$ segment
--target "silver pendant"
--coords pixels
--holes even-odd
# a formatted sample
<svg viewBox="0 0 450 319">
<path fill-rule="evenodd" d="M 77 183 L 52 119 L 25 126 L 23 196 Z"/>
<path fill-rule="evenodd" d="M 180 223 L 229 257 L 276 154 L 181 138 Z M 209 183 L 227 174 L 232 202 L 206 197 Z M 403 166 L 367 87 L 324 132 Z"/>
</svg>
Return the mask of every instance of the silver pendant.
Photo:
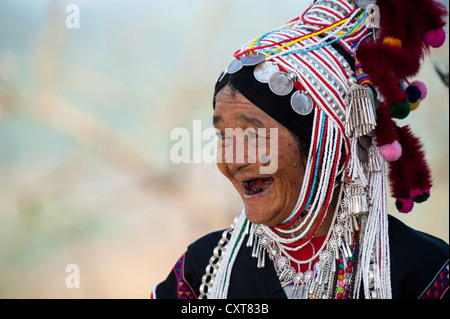
<svg viewBox="0 0 450 319">
<path fill-rule="evenodd" d="M 289 94 L 293 89 L 294 88 L 294 84 L 293 82 L 289 80 L 288 74 L 283 72 L 277 72 L 271 76 L 269 80 L 269 86 L 273 93 L 274 93 L 280 96 L 284 96 Z"/>
<path fill-rule="evenodd" d="M 359 160 L 363 163 L 367 163 L 369 159 L 368 150 L 362 146 L 362 145 L 358 143 L 357 146 L 357 153 Z"/>
<path fill-rule="evenodd" d="M 356 3 L 359 8 L 360 6 L 360 8 L 365 10 L 369 5 L 376 4 L 377 1 L 375 0 L 356 0 Z"/>
<path fill-rule="evenodd" d="M 291 100 L 291 105 L 294 111 L 300 115 L 304 116 L 308 115 L 312 112 L 314 104 L 312 99 L 310 95 L 306 93 L 303 93 L 299 91 L 297 91 L 292 95 Z"/>
<path fill-rule="evenodd" d="M 264 61 L 265 61 L 265 55 L 258 53 L 250 53 L 252 54 L 247 54 L 242 56 L 240 60 L 243 65 L 246 66 L 251 66 L 256 65 Z"/>
<path fill-rule="evenodd" d="M 228 65 L 227 72 L 229 74 L 233 74 L 237 72 L 243 68 L 243 65 L 240 60 L 235 58 L 236 59 L 233 59 L 229 66 Z"/>
<path fill-rule="evenodd" d="M 255 67 L 254 71 L 254 75 L 257 80 L 262 83 L 269 83 L 270 77 L 275 73 L 280 71 L 278 65 L 275 64 L 271 62 L 262 62 Z"/>
</svg>

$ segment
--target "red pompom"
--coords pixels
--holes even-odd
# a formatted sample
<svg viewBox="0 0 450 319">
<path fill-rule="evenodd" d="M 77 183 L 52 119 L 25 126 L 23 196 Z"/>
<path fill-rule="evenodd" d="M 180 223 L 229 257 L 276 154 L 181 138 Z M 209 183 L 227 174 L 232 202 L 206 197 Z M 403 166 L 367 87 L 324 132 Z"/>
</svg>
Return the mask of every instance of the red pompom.
<svg viewBox="0 0 450 319">
<path fill-rule="evenodd" d="M 443 28 L 440 28 L 436 30 L 431 30 L 426 33 L 425 35 L 425 39 L 426 41 L 431 47 L 436 48 L 440 47 L 444 44 L 446 37 L 446 36 L 445 32 Z"/>
<path fill-rule="evenodd" d="M 442 27 L 446 24 L 447 11 L 444 5 L 434 0 L 413 0 L 405 1 L 377 0 L 377 6 L 379 7 L 381 16 L 380 27 L 381 32 L 375 41 L 366 41 L 361 43 L 356 52 L 357 59 L 361 62 L 365 72 L 371 77 L 373 86 L 377 89 L 388 106 L 393 108 L 394 116 L 401 119 L 408 113 L 408 109 L 402 104 L 408 97 L 399 82 L 416 75 L 419 71 L 421 63 L 430 46 L 437 47 L 443 44 L 445 40 L 445 32 Z"/>
<path fill-rule="evenodd" d="M 402 213 L 407 213 L 411 212 L 414 206 L 414 202 L 410 199 L 408 198 L 406 199 L 402 198 L 398 198 L 395 204 L 397 209 Z"/>
<path fill-rule="evenodd" d="M 391 144 L 395 141 L 398 141 L 398 137 L 397 126 L 395 122 L 392 117 L 392 114 L 387 106 L 385 102 L 381 102 L 376 110 L 377 124 L 375 129 L 376 141 L 377 146 L 380 147 L 387 144 Z"/>
<path fill-rule="evenodd" d="M 423 202 L 427 200 L 430 194 L 430 189 L 432 185 L 431 171 L 425 158 L 425 154 L 422 148 L 422 145 L 420 141 L 412 132 L 408 126 L 405 126 L 399 129 L 399 136 L 404 150 L 403 153 L 405 166 L 409 173 L 410 179 L 409 183 L 410 197 L 416 202 Z"/>
<path fill-rule="evenodd" d="M 399 159 L 395 161 L 389 162 L 389 181 L 391 188 L 392 195 L 396 200 L 396 206 L 400 212 L 407 213 L 411 211 L 415 203 L 421 203 L 427 200 L 430 196 L 430 190 L 432 185 L 431 178 L 431 173 L 427 164 L 420 140 L 414 135 L 408 125 L 397 129 L 399 141 L 402 146 L 402 153 Z"/>
</svg>

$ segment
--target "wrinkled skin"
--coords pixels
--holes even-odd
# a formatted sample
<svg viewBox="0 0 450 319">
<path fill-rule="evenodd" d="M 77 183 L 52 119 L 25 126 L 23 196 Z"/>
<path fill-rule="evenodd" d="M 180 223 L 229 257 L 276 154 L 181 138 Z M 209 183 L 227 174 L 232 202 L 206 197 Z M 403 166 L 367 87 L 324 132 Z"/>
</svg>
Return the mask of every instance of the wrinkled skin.
<svg viewBox="0 0 450 319">
<path fill-rule="evenodd" d="M 224 158 L 217 164 L 221 173 L 229 179 L 240 195 L 244 203 L 247 217 L 251 222 L 271 226 L 279 225 L 287 218 L 294 208 L 299 195 L 304 172 L 302 164 L 306 155 L 300 154 L 299 147 L 287 128 L 279 123 L 253 104 L 239 92 L 226 87 L 217 95 L 214 116 L 214 124 L 223 139 L 222 148 L 227 144 L 226 139 L 231 143 L 230 137 L 226 136 L 226 128 L 240 128 L 244 131 L 249 128 L 256 130 L 262 127 L 267 129 L 278 128 L 278 146 L 270 145 L 268 133 L 266 139 L 267 153 L 278 153 L 277 171 L 272 174 L 261 174 L 262 169 L 266 164 L 261 162 L 259 156 L 255 159 L 248 151 L 248 146 L 251 142 L 245 143 L 243 147 L 237 142 L 235 136 L 233 141 L 234 147 L 243 149 L 244 160 L 240 163 L 235 158 L 231 161 Z M 246 194 L 243 182 L 257 178 L 264 178 L 269 179 L 269 187 L 262 192 L 252 195 Z M 236 158 L 236 151 L 232 154 Z"/>
</svg>

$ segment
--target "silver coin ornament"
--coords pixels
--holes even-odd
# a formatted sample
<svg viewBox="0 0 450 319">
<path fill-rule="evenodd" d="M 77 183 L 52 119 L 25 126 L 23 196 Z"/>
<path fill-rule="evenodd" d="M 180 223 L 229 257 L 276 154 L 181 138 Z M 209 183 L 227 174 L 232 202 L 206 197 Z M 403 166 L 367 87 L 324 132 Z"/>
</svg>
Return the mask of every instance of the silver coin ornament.
<svg viewBox="0 0 450 319">
<path fill-rule="evenodd" d="M 290 80 L 287 73 L 283 72 L 277 72 L 271 76 L 269 80 L 269 86 L 273 93 L 277 94 L 275 95 L 283 96 L 287 95 L 293 90 L 294 86 L 294 82 L 290 81 Z"/>
<path fill-rule="evenodd" d="M 358 143 L 357 146 L 357 154 L 360 161 L 364 163 L 367 163 L 369 159 L 368 150 L 363 147 Z"/>
<path fill-rule="evenodd" d="M 266 61 L 259 64 L 255 67 L 254 71 L 254 75 L 257 80 L 262 83 L 269 83 L 269 81 L 272 75 L 280 71 L 278 65 L 271 62 Z"/>
<path fill-rule="evenodd" d="M 245 66 L 252 66 L 257 65 L 264 61 L 265 61 L 265 55 L 258 53 L 249 53 L 251 54 L 246 54 L 244 55 L 240 58 L 240 62 Z"/>
<path fill-rule="evenodd" d="M 365 10 L 370 5 L 375 5 L 377 1 L 375 0 L 356 0 L 356 3 L 359 8 L 360 6 L 360 8 Z"/>
<path fill-rule="evenodd" d="M 229 74 L 233 74 L 237 72 L 242 69 L 244 65 L 243 65 L 239 59 L 236 58 L 232 60 L 232 61 L 229 65 L 227 69 L 227 73 Z"/>
<path fill-rule="evenodd" d="M 291 97 L 291 105 L 294 111 L 300 115 L 301 115 L 305 116 L 310 114 L 313 110 L 314 104 L 312 99 L 310 95 L 306 93 L 300 91 L 296 91 Z"/>
<path fill-rule="evenodd" d="M 368 135 L 363 135 L 358 138 L 358 143 L 365 149 L 369 149 L 371 146 L 373 142 L 372 139 L 372 137 Z"/>
</svg>

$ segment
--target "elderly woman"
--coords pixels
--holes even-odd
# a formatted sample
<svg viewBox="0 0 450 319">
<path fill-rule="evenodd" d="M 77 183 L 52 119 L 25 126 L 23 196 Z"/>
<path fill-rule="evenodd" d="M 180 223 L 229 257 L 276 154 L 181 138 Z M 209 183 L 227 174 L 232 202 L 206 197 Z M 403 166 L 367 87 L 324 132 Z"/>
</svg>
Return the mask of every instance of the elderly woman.
<svg viewBox="0 0 450 319">
<path fill-rule="evenodd" d="M 387 214 L 386 203 L 387 199 L 386 188 L 388 180 L 399 211 L 406 213 L 430 196 L 431 178 L 420 144 L 408 126 L 398 127 L 394 119 L 403 119 L 425 98 L 426 89 L 421 81 L 408 82 L 419 70 L 420 60 L 428 48 L 440 46 L 445 38 L 442 28 L 446 12 L 442 6 L 431 0 L 415 0 L 413 4 L 390 0 L 368 1 L 333 0 L 315 2 L 305 13 L 277 29 L 252 40 L 235 53 L 233 60 L 217 81 L 213 102 L 214 110 L 213 121 L 219 136 L 218 169 L 231 181 L 243 200 L 244 208 L 229 229 L 210 234 L 191 244 L 165 280 L 154 287 L 153 298 L 195 299 L 252 298 L 346 299 L 369 298 L 448 298 L 448 245 L 435 237 L 414 230 Z M 246 140 L 238 138 L 239 132 L 245 134 Z"/>
</svg>

